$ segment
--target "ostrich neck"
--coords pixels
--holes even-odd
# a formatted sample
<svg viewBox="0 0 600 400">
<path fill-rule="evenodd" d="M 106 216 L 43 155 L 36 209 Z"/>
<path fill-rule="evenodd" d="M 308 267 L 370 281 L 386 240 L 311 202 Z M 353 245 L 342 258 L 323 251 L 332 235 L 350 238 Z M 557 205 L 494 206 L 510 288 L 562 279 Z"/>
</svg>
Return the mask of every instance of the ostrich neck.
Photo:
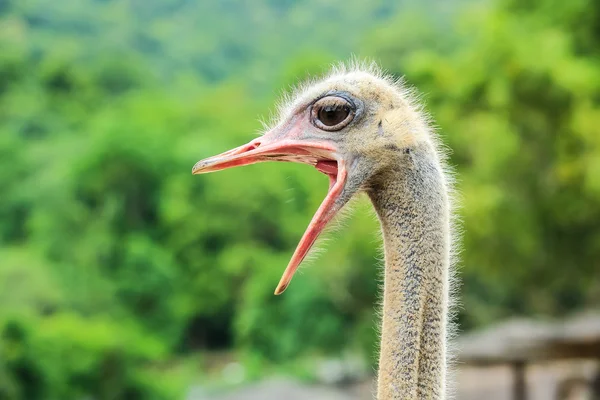
<svg viewBox="0 0 600 400">
<path fill-rule="evenodd" d="M 400 156 L 399 169 L 388 171 L 376 179 L 369 194 L 379 217 L 383 233 L 385 252 L 385 265 L 381 341 L 378 381 L 378 400 L 403 399 L 444 399 L 446 388 L 446 356 L 449 254 L 450 250 L 448 197 L 441 168 L 432 150 L 418 149 Z"/>
</svg>

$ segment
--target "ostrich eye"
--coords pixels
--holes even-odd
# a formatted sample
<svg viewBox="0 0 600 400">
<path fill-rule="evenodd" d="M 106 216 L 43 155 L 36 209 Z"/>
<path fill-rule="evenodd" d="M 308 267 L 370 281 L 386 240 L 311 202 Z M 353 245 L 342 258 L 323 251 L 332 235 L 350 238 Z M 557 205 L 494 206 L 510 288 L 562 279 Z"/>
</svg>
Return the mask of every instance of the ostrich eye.
<svg viewBox="0 0 600 400">
<path fill-rule="evenodd" d="M 319 100 L 312 106 L 312 116 L 313 124 L 320 129 L 328 131 L 336 131 L 345 127 L 353 119 L 354 115 L 353 108 L 349 102 L 341 97 L 333 96 L 329 96 Z"/>
<path fill-rule="evenodd" d="M 320 109 L 318 115 L 319 120 L 326 126 L 334 126 L 340 123 L 346 119 L 350 112 L 349 106 L 343 105 L 345 106 L 329 105 Z"/>
</svg>

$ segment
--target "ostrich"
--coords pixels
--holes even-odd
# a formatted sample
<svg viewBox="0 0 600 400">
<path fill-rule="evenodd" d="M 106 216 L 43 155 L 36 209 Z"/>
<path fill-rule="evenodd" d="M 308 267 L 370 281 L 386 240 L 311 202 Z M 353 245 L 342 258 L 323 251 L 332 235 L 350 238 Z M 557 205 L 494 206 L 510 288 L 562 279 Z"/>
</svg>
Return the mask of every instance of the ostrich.
<svg viewBox="0 0 600 400">
<path fill-rule="evenodd" d="M 445 165 L 444 156 L 429 121 L 403 83 L 382 74 L 376 66 L 355 65 L 350 67 L 338 66 L 324 79 L 302 86 L 282 106 L 275 124 L 262 135 L 246 144 L 216 156 L 199 161 L 193 168 L 192 174 L 200 174 L 267 161 L 285 161 L 309 164 L 329 177 L 329 190 L 301 239 L 275 291 L 276 295 L 281 294 L 288 286 L 295 272 L 320 233 L 337 212 L 358 192 L 366 192 L 376 210 L 383 236 L 385 261 L 380 352 L 377 388 L 377 399 L 443 399 L 448 397 L 447 372 L 449 357 L 447 344 L 451 331 L 449 312 L 452 255 L 451 248 L 452 240 L 451 175 Z"/>
</svg>

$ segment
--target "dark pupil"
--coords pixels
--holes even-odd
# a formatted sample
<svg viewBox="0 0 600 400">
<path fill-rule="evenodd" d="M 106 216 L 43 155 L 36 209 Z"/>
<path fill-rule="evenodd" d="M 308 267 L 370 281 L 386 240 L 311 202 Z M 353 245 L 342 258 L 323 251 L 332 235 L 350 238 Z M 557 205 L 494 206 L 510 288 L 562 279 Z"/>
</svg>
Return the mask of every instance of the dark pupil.
<svg viewBox="0 0 600 400">
<path fill-rule="evenodd" d="M 340 123 L 346 119 L 350 112 L 350 108 L 346 105 L 328 105 L 320 109 L 318 115 L 319 120 L 326 126 L 334 126 Z"/>
</svg>

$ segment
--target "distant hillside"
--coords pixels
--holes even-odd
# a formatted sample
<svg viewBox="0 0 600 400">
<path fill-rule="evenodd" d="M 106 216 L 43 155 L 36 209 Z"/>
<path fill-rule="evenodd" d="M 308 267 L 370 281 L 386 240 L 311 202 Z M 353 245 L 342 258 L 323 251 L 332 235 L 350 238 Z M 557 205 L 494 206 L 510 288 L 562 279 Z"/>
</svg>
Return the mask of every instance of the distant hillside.
<svg viewBox="0 0 600 400">
<path fill-rule="evenodd" d="M 31 54 L 36 55 L 47 52 L 56 52 L 93 61 L 100 55 L 112 54 L 116 57 L 141 57 L 163 77 L 171 78 L 174 71 L 193 71 L 199 73 L 209 82 L 221 80 L 235 74 L 260 81 L 264 79 L 265 71 L 273 70 L 296 54 L 322 52 L 327 59 L 346 58 L 356 51 L 367 32 L 403 10 L 417 8 L 436 11 L 436 18 L 449 19 L 452 13 L 463 0 L 445 1 L 438 0 L 416 1 L 376 0 L 372 1 L 352 0 L 282 0 L 243 1 L 239 0 L 205 1 L 183 0 L 63 0 L 59 2 L 48 0 L 0 0 L 0 21 L 22 24 Z"/>
</svg>

